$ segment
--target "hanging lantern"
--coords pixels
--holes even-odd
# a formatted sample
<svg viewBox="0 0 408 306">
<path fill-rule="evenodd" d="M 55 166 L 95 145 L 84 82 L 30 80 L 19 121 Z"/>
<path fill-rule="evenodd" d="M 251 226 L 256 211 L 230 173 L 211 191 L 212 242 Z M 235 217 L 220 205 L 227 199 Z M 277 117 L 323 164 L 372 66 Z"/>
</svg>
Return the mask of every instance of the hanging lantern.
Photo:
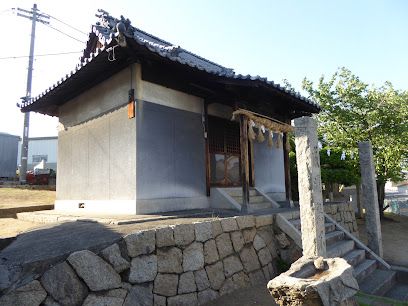
<svg viewBox="0 0 408 306">
<path fill-rule="evenodd" d="M 318 142 L 318 149 L 321 150 L 322 150 L 322 144 L 319 140 Z"/>
<path fill-rule="evenodd" d="M 273 148 L 273 131 L 271 130 L 269 130 L 268 141 L 268 146 L 271 148 Z"/>
<path fill-rule="evenodd" d="M 331 150 L 329 149 L 327 149 L 327 156 L 330 156 L 331 154 Z"/>
<path fill-rule="evenodd" d="M 346 159 L 346 155 L 345 151 L 342 151 L 341 158 L 341 160 L 345 160 Z"/>
<path fill-rule="evenodd" d="M 263 133 L 265 130 L 264 126 L 260 126 L 258 129 L 258 133 L 257 140 L 260 144 L 261 143 L 265 140 L 264 134 L 263 136 Z"/>
<path fill-rule="evenodd" d="M 256 136 L 255 132 L 253 128 L 254 128 L 255 124 L 251 119 L 248 124 L 249 125 L 248 128 L 248 137 L 250 141 L 251 141 L 255 140 Z"/>
</svg>

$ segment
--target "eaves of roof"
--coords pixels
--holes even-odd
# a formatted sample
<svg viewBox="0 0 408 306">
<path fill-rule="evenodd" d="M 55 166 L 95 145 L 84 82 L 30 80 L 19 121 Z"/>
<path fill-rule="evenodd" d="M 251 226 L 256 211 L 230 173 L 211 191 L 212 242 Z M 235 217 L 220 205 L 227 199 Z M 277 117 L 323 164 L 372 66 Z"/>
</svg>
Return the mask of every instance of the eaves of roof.
<svg viewBox="0 0 408 306">
<path fill-rule="evenodd" d="M 151 52 L 169 60 L 219 77 L 237 81 L 254 82 L 252 83 L 260 84 L 273 89 L 299 102 L 308 106 L 312 112 L 316 113 L 320 111 L 320 106 L 310 99 L 303 97 L 300 93 L 287 89 L 272 81 L 267 79 L 266 77 L 236 74 L 233 69 L 227 68 L 205 59 L 193 53 L 174 45 L 134 27 L 130 26 L 131 30 L 124 33 L 127 40 L 131 40 L 144 47 Z M 111 29 L 97 25 L 93 26 L 91 34 L 96 35 L 103 47 L 97 49 L 86 58 L 73 70 L 38 96 L 22 104 L 21 107 L 22 112 L 36 110 L 40 102 L 45 99 L 54 94 L 59 87 L 75 76 L 104 54 L 108 47 L 112 45 L 119 34 Z"/>
</svg>

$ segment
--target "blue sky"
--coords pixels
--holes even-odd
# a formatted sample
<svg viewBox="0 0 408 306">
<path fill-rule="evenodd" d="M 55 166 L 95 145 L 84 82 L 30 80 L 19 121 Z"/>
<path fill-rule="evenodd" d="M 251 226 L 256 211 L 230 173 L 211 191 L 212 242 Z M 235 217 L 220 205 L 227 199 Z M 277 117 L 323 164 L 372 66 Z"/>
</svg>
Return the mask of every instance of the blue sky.
<svg viewBox="0 0 408 306">
<path fill-rule="evenodd" d="M 96 20 L 95 13 L 97 8 L 103 8 L 115 16 L 123 15 L 131 20 L 133 25 L 227 67 L 234 68 L 237 73 L 265 76 L 279 83 L 286 78 L 299 91 L 304 77 L 317 81 L 321 75 L 331 76 L 338 67 L 344 66 L 350 69 L 365 82 L 379 86 L 386 81 L 391 81 L 395 87 L 404 90 L 408 89 L 408 1 L 387 1 L 290 1 L 243 1 L 239 0 L 175 1 L 63 1 L 37 0 L 39 9 L 86 32 Z M 21 135 L 23 116 L 14 105 L 25 94 L 27 58 L 9 60 L 0 60 L 0 87 L 2 94 L 0 109 L 0 131 Z M 13 7 L 30 8 L 34 2 L 25 0 L 17 1 L 6 0 L 0 2 L 0 26 L 4 32 L 0 57 L 27 55 L 29 46 L 30 21 L 10 14 L 6 9 Z M 37 57 L 34 66 L 33 95 L 37 95 L 75 67 L 78 62 L 79 53 L 70 55 Z M 84 45 L 42 25 L 37 26 L 36 54 L 43 54 L 82 50 Z M 31 121 L 30 136 L 41 136 L 56 135 L 57 119 L 49 119 L 43 116 L 33 115 Z M 86 36 L 52 20 L 53 26 L 82 40 L 86 40 Z"/>
</svg>

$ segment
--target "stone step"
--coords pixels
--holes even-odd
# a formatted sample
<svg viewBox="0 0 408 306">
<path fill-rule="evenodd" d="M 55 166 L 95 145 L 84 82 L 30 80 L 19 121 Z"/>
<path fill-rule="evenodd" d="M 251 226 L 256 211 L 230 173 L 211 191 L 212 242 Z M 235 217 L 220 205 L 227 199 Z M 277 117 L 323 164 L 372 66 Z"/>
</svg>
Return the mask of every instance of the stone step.
<svg viewBox="0 0 408 306">
<path fill-rule="evenodd" d="M 354 249 L 342 257 L 348 262 L 348 263 L 354 267 L 356 266 L 363 261 L 366 257 L 365 251 L 361 249 Z"/>
<path fill-rule="evenodd" d="M 229 196 L 234 197 L 242 197 L 242 188 L 225 188 L 223 189 Z M 251 196 L 255 196 L 259 194 L 258 193 L 257 190 L 253 189 L 250 189 L 249 191 L 249 195 Z"/>
<path fill-rule="evenodd" d="M 344 240 L 337 242 L 327 247 L 327 257 L 330 258 L 337 257 L 341 257 L 346 254 L 352 250 L 353 250 L 355 245 L 353 240 Z"/>
<path fill-rule="evenodd" d="M 359 284 L 360 290 L 365 293 L 375 295 L 382 296 L 394 286 L 396 282 L 396 272 L 389 270 L 383 270 L 377 269 L 370 274 Z"/>
<path fill-rule="evenodd" d="M 250 196 L 249 201 L 250 204 L 265 202 L 265 200 L 263 196 L 261 195 L 257 195 L 253 196 Z M 234 200 L 240 204 L 242 204 L 243 200 L 242 196 L 233 196 Z"/>
<path fill-rule="evenodd" d="M 249 206 L 251 209 L 259 209 L 257 210 L 262 209 L 270 208 L 272 207 L 270 202 L 263 202 L 259 203 L 250 203 Z"/>
<path fill-rule="evenodd" d="M 335 230 L 330 232 L 325 235 L 326 241 L 326 246 L 328 246 L 338 241 L 343 240 L 344 236 L 344 233 L 341 231 Z"/>
<path fill-rule="evenodd" d="M 327 222 L 325 224 L 325 230 L 326 234 L 335 230 L 335 225 L 333 223 Z M 297 229 L 301 230 L 301 220 L 299 219 L 291 219 L 293 220 L 289 220 Z"/>
<path fill-rule="evenodd" d="M 408 284 L 402 283 L 397 283 L 386 292 L 385 297 L 386 297 L 401 301 L 408 302 Z"/>
<path fill-rule="evenodd" d="M 359 283 L 370 274 L 377 268 L 377 262 L 374 260 L 370 259 L 366 259 L 361 262 L 361 263 L 354 267 L 353 275 Z"/>
</svg>

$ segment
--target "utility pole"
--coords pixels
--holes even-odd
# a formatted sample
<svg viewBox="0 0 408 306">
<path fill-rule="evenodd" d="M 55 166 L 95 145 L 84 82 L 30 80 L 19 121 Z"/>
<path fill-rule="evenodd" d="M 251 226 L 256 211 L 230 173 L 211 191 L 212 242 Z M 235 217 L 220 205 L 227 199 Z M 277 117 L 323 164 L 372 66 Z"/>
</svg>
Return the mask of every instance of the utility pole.
<svg viewBox="0 0 408 306">
<path fill-rule="evenodd" d="M 29 102 L 31 99 L 31 93 L 32 77 L 34 54 L 35 32 L 36 26 L 36 22 L 40 22 L 44 24 L 49 24 L 49 21 L 47 21 L 50 17 L 47 15 L 39 13 L 35 3 L 30 11 L 19 8 L 17 8 L 17 16 L 23 17 L 32 20 L 32 22 L 30 48 L 29 61 L 27 79 L 26 95 L 22 98 L 25 102 Z M 24 115 L 24 120 L 23 139 L 21 147 L 21 163 L 19 179 L 21 184 L 25 184 L 26 182 L 27 161 L 28 157 L 28 145 L 29 127 L 30 113 L 26 112 Z"/>
</svg>

